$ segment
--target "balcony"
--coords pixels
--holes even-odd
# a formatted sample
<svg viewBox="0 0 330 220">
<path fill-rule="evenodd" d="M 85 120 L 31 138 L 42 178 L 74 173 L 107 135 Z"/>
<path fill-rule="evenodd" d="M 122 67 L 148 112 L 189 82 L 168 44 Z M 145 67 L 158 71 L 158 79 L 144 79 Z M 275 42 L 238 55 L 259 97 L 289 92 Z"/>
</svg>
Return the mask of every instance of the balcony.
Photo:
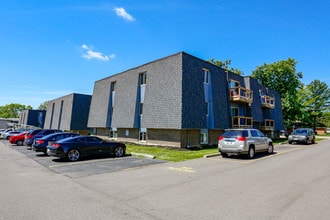
<svg viewBox="0 0 330 220">
<path fill-rule="evenodd" d="M 253 99 L 253 91 L 242 87 L 237 86 L 237 87 L 230 88 L 230 100 L 233 101 L 237 102 L 252 103 Z"/>
<path fill-rule="evenodd" d="M 252 128 L 253 124 L 253 119 L 252 117 L 238 116 L 233 116 L 232 119 L 232 128 Z"/>
<path fill-rule="evenodd" d="M 269 108 L 273 109 L 274 107 L 274 98 L 269 96 L 263 95 L 265 96 L 261 96 L 261 103 L 262 107 Z"/>
<path fill-rule="evenodd" d="M 269 119 L 265 119 L 263 123 L 261 124 L 260 129 L 260 130 L 269 131 L 274 130 L 274 120 Z"/>
</svg>

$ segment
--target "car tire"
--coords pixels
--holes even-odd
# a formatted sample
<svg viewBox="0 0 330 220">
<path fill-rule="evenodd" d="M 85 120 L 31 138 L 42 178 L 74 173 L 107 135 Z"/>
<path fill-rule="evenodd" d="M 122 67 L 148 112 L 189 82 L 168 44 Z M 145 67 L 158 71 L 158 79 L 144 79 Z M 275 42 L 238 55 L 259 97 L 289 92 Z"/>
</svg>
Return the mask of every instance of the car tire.
<svg viewBox="0 0 330 220">
<path fill-rule="evenodd" d="M 125 149 L 123 147 L 119 146 L 117 147 L 116 147 L 114 151 L 114 155 L 117 157 L 123 157 L 125 154 Z"/>
<path fill-rule="evenodd" d="M 269 153 L 267 154 L 273 154 L 274 150 L 274 148 L 272 144 L 269 144 L 267 152 Z"/>
<path fill-rule="evenodd" d="M 22 140 L 18 140 L 16 143 L 16 145 L 21 146 L 23 145 L 23 141 Z"/>
<path fill-rule="evenodd" d="M 315 138 L 312 139 L 312 144 L 315 144 Z"/>
<path fill-rule="evenodd" d="M 249 147 L 248 153 L 247 156 L 249 159 L 253 159 L 255 155 L 255 151 L 254 147 Z"/>
<path fill-rule="evenodd" d="M 226 153 L 221 153 L 221 156 L 224 158 L 228 158 L 228 154 Z"/>
<path fill-rule="evenodd" d="M 80 150 L 75 149 L 71 149 L 67 154 L 67 159 L 70 161 L 76 161 L 80 159 L 81 155 L 79 151 Z"/>
<path fill-rule="evenodd" d="M 287 142 L 290 144 L 292 144 L 292 141 Z"/>
</svg>

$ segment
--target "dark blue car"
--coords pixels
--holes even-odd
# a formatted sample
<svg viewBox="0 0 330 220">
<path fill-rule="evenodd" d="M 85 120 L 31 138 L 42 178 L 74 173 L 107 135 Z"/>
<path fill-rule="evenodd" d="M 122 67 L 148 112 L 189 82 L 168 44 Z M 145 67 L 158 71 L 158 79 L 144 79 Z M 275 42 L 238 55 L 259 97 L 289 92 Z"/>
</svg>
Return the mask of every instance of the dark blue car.
<svg viewBox="0 0 330 220">
<path fill-rule="evenodd" d="M 35 141 L 33 145 L 32 144 L 32 149 L 37 152 L 44 152 L 44 154 L 47 154 L 47 146 L 50 145 L 51 145 L 55 142 L 61 140 L 65 138 L 78 136 L 80 135 L 76 133 L 64 132 L 58 132 L 60 133 L 55 133 L 44 136 L 40 138 L 35 139 Z"/>
<path fill-rule="evenodd" d="M 62 130 L 54 129 L 43 129 L 41 130 L 34 130 L 36 133 L 32 136 L 28 138 L 26 137 L 24 141 L 24 144 L 28 146 L 28 148 L 34 143 L 35 139 L 40 138 L 49 134 L 57 133 L 59 132 L 63 132 Z"/>
<path fill-rule="evenodd" d="M 71 161 L 76 161 L 80 159 L 84 156 L 108 155 L 112 155 L 117 157 L 121 157 L 125 155 L 126 149 L 125 144 L 117 142 L 109 142 L 97 137 L 93 136 L 78 136 L 76 137 L 68 138 L 55 142 L 51 146 L 47 146 L 47 154 L 51 156 L 62 158 L 66 158 Z"/>
</svg>

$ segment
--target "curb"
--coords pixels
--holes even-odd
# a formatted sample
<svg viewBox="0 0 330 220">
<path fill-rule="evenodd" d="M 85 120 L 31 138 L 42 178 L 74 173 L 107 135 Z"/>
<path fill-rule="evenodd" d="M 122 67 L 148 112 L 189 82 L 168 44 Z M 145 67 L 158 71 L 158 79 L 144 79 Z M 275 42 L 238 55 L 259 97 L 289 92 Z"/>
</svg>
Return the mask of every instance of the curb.
<svg viewBox="0 0 330 220">
<path fill-rule="evenodd" d="M 153 159 L 157 158 L 153 155 L 152 155 L 140 153 L 131 152 L 131 155 L 136 156 L 140 156 L 149 158 Z"/>
<path fill-rule="evenodd" d="M 214 153 L 216 154 L 212 154 L 204 155 L 203 158 L 208 158 L 213 157 L 220 156 L 220 153 Z"/>
</svg>

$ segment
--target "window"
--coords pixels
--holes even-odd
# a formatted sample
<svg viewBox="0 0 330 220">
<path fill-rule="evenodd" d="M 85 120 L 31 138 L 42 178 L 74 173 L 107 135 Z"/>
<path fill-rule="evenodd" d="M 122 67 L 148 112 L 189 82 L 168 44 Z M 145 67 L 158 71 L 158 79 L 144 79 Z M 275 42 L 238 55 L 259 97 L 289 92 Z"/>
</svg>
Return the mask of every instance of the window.
<svg viewBox="0 0 330 220">
<path fill-rule="evenodd" d="M 230 88 L 233 88 L 241 86 L 240 85 L 240 83 L 239 82 L 234 80 L 230 80 Z"/>
<path fill-rule="evenodd" d="M 146 84 L 146 72 L 143 72 L 139 74 L 139 79 L 140 77 L 139 82 L 140 80 L 140 85 L 142 85 Z"/>
<path fill-rule="evenodd" d="M 145 132 L 140 132 L 139 135 L 139 140 L 142 141 L 146 141 L 146 139 L 147 133 Z"/>
<path fill-rule="evenodd" d="M 258 133 L 256 132 L 258 131 L 253 130 L 249 131 L 251 132 L 251 136 L 254 137 L 259 137 Z"/>
<path fill-rule="evenodd" d="M 209 103 L 207 102 L 205 102 L 206 106 L 206 116 L 210 115 L 209 114 Z"/>
<path fill-rule="evenodd" d="M 143 113 L 143 103 L 140 103 L 140 105 L 139 112 L 141 116 Z"/>
<path fill-rule="evenodd" d="M 204 83 L 209 83 L 210 73 L 211 72 L 207 69 L 203 69 L 203 71 Z"/>
<path fill-rule="evenodd" d="M 114 82 L 111 82 L 111 87 L 110 85 L 111 92 L 114 92 L 116 87 L 116 81 L 112 81 Z"/>
<path fill-rule="evenodd" d="M 208 144 L 208 130 L 206 129 L 201 129 L 200 138 L 200 144 Z"/>
<path fill-rule="evenodd" d="M 239 109 L 236 107 L 231 107 L 231 116 L 238 116 L 239 114 Z"/>
<path fill-rule="evenodd" d="M 119 138 L 118 137 L 118 131 L 112 130 L 110 132 L 110 138 L 115 139 Z"/>
</svg>

